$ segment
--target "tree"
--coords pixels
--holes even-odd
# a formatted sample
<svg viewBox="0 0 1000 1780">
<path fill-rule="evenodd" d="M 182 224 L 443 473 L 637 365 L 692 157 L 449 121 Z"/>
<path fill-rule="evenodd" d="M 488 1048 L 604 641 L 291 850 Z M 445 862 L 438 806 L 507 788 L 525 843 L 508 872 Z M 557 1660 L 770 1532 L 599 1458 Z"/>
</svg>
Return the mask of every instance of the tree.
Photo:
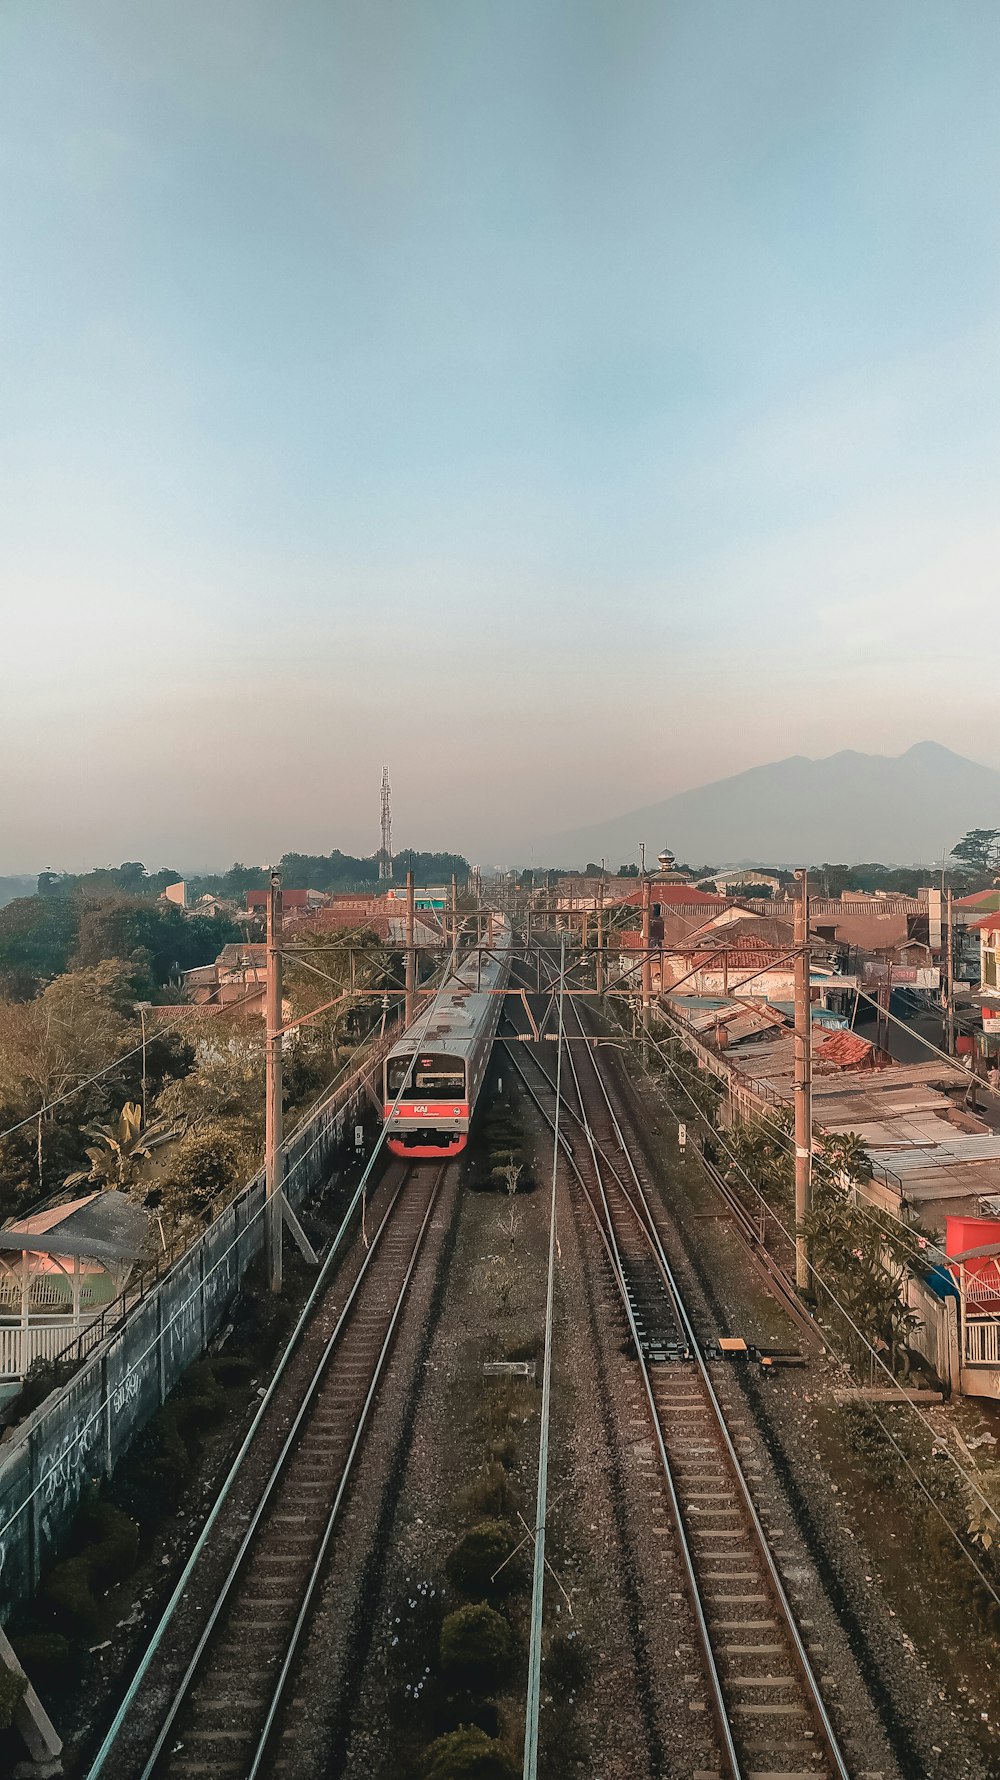
<svg viewBox="0 0 1000 1780">
<path fill-rule="evenodd" d="M 991 880 L 1000 870 L 1000 829 L 977 828 L 968 832 L 952 849 L 952 858 L 958 861 L 963 870 L 977 878 Z"/>
<path fill-rule="evenodd" d="M 80 910 L 74 900 L 55 895 L 16 898 L 0 911 L 0 990 L 8 996 L 21 1000 L 30 999 L 46 981 L 65 971 L 77 940 Z"/>
<path fill-rule="evenodd" d="M 119 964 L 111 960 L 92 969 L 69 972 L 51 981 L 34 1001 L 23 1003 L 0 1002 L 0 1093 L 7 1089 L 28 1097 L 36 1108 L 59 1098 L 85 1077 L 101 1069 L 134 1043 L 138 1023 L 129 1018 L 129 983 Z"/>
<path fill-rule="evenodd" d="M 169 1083 L 157 1100 L 157 1115 L 200 1135 L 212 1134 L 224 1138 L 233 1148 L 240 1177 L 249 1178 L 260 1164 L 263 1153 L 265 1068 L 263 1033 L 259 1021 L 247 1022 L 239 1016 L 220 1015 L 212 1023 L 211 1038 L 200 1045 L 197 1066 L 186 1078 Z"/>
<path fill-rule="evenodd" d="M 188 916 L 177 906 L 162 908 L 147 899 L 117 895 L 83 903 L 74 964 L 85 967 L 110 958 L 120 959 L 131 966 L 135 993 L 150 996 L 176 972 L 214 961 L 224 944 L 240 940 L 240 929 L 224 916 Z"/>
<path fill-rule="evenodd" d="M 242 1182 L 236 1145 L 223 1131 L 190 1131 L 183 1137 L 169 1156 L 162 1176 L 151 1184 L 145 1183 L 144 1202 L 152 1209 L 161 1209 L 174 1220 L 190 1217 L 201 1219 L 212 1215 L 219 1200 Z"/>
<path fill-rule="evenodd" d="M 91 1166 L 68 1175 L 64 1185 L 70 1187 L 85 1181 L 100 1183 L 101 1190 L 123 1189 L 131 1186 L 141 1164 L 150 1158 L 155 1150 L 180 1136 L 178 1129 L 162 1118 L 154 1119 L 147 1127 L 144 1123 L 141 1104 L 126 1101 L 115 1122 L 83 1126 L 83 1134 L 95 1140 L 86 1150 Z"/>
</svg>

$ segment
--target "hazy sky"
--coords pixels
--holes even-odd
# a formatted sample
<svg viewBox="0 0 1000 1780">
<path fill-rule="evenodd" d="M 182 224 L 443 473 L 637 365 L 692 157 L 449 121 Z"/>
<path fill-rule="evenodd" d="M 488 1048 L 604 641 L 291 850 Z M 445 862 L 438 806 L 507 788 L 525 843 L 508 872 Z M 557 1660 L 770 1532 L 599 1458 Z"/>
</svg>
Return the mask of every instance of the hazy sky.
<svg viewBox="0 0 1000 1780">
<path fill-rule="evenodd" d="M 3 0 L 0 18 L 0 558 L 2 601 L 0 872 L 143 858 L 150 867 L 264 859 L 288 848 L 374 850 L 382 760 L 392 769 L 396 839 L 502 860 L 536 836 L 788 753 L 901 750 L 926 735 L 999 766 L 1000 508 L 1000 5 L 989 0 L 331 0 Z"/>
</svg>

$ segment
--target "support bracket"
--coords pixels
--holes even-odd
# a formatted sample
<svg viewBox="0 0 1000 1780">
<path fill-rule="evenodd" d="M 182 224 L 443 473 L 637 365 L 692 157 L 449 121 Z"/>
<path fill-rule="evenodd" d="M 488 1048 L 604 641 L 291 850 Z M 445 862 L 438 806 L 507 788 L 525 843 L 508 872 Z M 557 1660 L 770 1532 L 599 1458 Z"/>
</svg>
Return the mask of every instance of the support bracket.
<svg viewBox="0 0 1000 1780">
<path fill-rule="evenodd" d="M 319 1259 L 308 1239 L 296 1214 L 292 1208 L 283 1190 L 280 1195 L 282 1216 L 306 1263 L 315 1266 L 319 1264 Z"/>
<path fill-rule="evenodd" d="M 26 1764 L 26 1771 L 40 1776 L 54 1776 L 62 1773 L 61 1758 L 63 1743 L 49 1718 L 2 1628 L 0 1628 L 0 1659 L 14 1674 L 24 1677 L 27 1684 L 24 1695 L 15 1710 L 14 1721 L 28 1751 L 30 1765 Z"/>
</svg>

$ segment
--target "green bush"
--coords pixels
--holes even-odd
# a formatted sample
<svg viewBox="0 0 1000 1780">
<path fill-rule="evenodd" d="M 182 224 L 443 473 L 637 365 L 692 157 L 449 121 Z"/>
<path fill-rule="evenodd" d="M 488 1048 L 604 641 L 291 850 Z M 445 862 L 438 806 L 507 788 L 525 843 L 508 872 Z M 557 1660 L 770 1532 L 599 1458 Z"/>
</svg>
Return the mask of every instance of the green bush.
<svg viewBox="0 0 1000 1780">
<path fill-rule="evenodd" d="M 107 1500 L 97 1499 L 84 1504 L 76 1524 L 76 1534 L 85 1540 L 81 1555 L 89 1560 L 91 1585 L 102 1590 L 107 1590 L 124 1580 L 135 1568 L 138 1558 L 138 1528 L 130 1517 Z"/>
<path fill-rule="evenodd" d="M 481 1602 L 457 1609 L 446 1616 L 441 1627 L 439 1650 L 442 1671 L 451 1681 L 488 1690 L 502 1683 L 511 1670 L 515 1650 L 513 1634 L 505 1619 L 487 1604 Z"/>
<path fill-rule="evenodd" d="M 479 1523 L 466 1532 L 453 1548 L 446 1561 L 446 1571 L 450 1581 L 465 1594 L 477 1599 L 492 1595 L 499 1596 L 508 1592 L 521 1579 L 515 1561 L 507 1562 L 514 1550 L 516 1541 L 513 1529 L 506 1521 L 490 1518 Z"/>
<path fill-rule="evenodd" d="M 24 1418 L 43 1402 L 48 1395 L 68 1382 L 78 1368 L 79 1362 L 74 1360 L 56 1360 L 36 1358 L 28 1367 L 17 1401 L 17 1418 Z"/>
<path fill-rule="evenodd" d="M 492 1461 L 482 1472 L 465 1493 L 461 1503 L 463 1518 L 479 1521 L 485 1518 L 502 1519 L 510 1515 L 514 1508 L 514 1493 L 508 1476 L 502 1464 Z"/>
<path fill-rule="evenodd" d="M 86 1639 L 95 1636 L 99 1628 L 100 1612 L 99 1604 L 91 1589 L 90 1562 L 86 1555 L 80 1554 L 56 1564 L 44 1589 L 44 1597 L 68 1637 Z"/>
<path fill-rule="evenodd" d="M 212 1358 L 210 1362 L 212 1373 L 219 1384 L 225 1388 L 247 1383 L 256 1369 L 250 1359 L 233 1354 L 223 1354 Z"/>
<path fill-rule="evenodd" d="M 98 1596 L 122 1581 L 134 1570 L 138 1557 L 138 1529 L 130 1517 L 91 1488 L 85 1496 L 74 1523 L 69 1555 L 53 1567 L 44 1590 L 44 1598 L 60 1622 L 63 1636 L 85 1638 L 95 1636 L 100 1624 L 100 1605 Z"/>
<path fill-rule="evenodd" d="M 5 1730 L 12 1724 L 15 1711 L 24 1694 L 27 1684 L 25 1678 L 15 1673 L 0 1660 L 0 1730 Z"/>
<path fill-rule="evenodd" d="M 16 1653 L 28 1676 L 34 1683 L 56 1685 L 63 1683 L 68 1675 L 72 1662 L 71 1646 L 67 1637 L 59 1633 L 25 1633 L 12 1638 Z"/>
<path fill-rule="evenodd" d="M 214 1371 L 219 1362 L 202 1360 L 188 1370 L 172 1395 L 136 1441 L 127 1468 L 114 1487 L 115 1501 L 145 1527 L 152 1526 L 177 1510 L 183 1491 L 192 1477 L 201 1432 L 215 1424 L 225 1405 L 225 1395 Z"/>
<path fill-rule="evenodd" d="M 489 1445 L 490 1458 L 509 1472 L 516 1467 L 518 1456 L 518 1450 L 517 1443 L 511 1435 L 501 1435 L 491 1441 Z"/>
<path fill-rule="evenodd" d="M 517 1770 L 501 1744 L 478 1728 L 464 1726 L 437 1739 L 426 1751 L 424 1770 L 425 1780 L 515 1780 Z"/>
</svg>

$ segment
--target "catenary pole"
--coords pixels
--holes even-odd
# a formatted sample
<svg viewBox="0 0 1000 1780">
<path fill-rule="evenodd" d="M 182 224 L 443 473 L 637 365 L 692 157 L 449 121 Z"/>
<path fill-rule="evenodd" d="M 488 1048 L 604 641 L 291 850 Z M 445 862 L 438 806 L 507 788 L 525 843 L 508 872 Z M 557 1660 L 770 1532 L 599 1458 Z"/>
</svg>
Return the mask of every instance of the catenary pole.
<svg viewBox="0 0 1000 1780">
<path fill-rule="evenodd" d="M 266 1032 L 266 1097 L 265 1120 L 266 1233 L 270 1286 L 274 1293 L 282 1290 L 282 1176 L 283 1144 L 282 1121 L 282 898 L 280 873 L 272 870 L 267 901 L 266 946 L 267 965 L 265 1010 Z"/>
<path fill-rule="evenodd" d="M 650 948 L 651 938 L 650 920 L 651 906 L 651 886 L 649 878 L 644 875 L 642 882 L 642 914 L 641 933 L 642 955 L 641 981 L 643 1061 L 646 1061 L 650 1023 L 652 973 Z"/>
<path fill-rule="evenodd" d="M 953 1057 L 956 1052 L 956 912 L 954 908 L 954 890 L 947 888 L 947 925 L 945 929 L 945 1006 L 947 1010 L 947 1047 L 948 1057 Z"/>
<path fill-rule="evenodd" d="M 796 872 L 800 892 L 795 911 L 794 1000 L 795 1021 L 794 1064 L 795 1215 L 796 1229 L 796 1288 L 807 1296 L 811 1291 L 809 1248 L 804 1226 L 811 1208 L 812 1144 L 811 1054 L 812 1044 L 810 993 L 809 920 L 809 896 L 808 873 L 803 870 Z"/>
<path fill-rule="evenodd" d="M 414 896 L 413 873 L 411 868 L 406 876 L 405 961 L 405 1001 L 404 1012 L 405 1026 L 409 1028 L 414 1016 L 415 963 L 414 946 Z"/>
</svg>

